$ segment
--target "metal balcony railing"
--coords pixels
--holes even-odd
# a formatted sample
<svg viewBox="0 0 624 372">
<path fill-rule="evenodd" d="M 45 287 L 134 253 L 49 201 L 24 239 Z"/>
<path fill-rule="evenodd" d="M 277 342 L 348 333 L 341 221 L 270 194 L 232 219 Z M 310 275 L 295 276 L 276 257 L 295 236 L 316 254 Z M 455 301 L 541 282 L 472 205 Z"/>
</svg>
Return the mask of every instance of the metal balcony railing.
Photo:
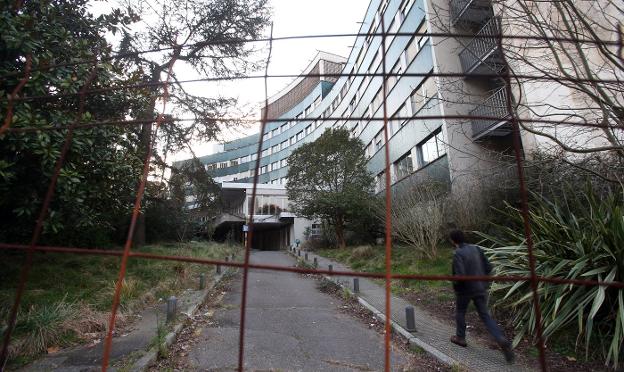
<svg viewBox="0 0 624 372">
<path fill-rule="evenodd" d="M 499 47 L 500 28 L 498 18 L 494 17 L 487 21 L 479 31 L 476 38 L 472 39 L 459 54 L 460 61 L 464 72 L 468 74 L 473 73 L 500 72 L 504 66 L 502 59 L 502 52 Z"/>
<path fill-rule="evenodd" d="M 507 92 L 504 85 L 485 100 L 485 101 L 470 112 L 470 115 L 475 117 L 472 121 L 472 127 L 473 139 L 478 139 L 487 136 L 503 136 L 511 133 L 511 126 L 509 122 L 509 111 L 507 105 Z M 486 117 L 494 119 L 480 119 L 480 118 Z"/>
<path fill-rule="evenodd" d="M 492 8 L 490 0 L 450 0 L 450 7 L 451 23 L 454 25 L 460 22 L 475 23 L 482 23 L 492 15 Z"/>
</svg>

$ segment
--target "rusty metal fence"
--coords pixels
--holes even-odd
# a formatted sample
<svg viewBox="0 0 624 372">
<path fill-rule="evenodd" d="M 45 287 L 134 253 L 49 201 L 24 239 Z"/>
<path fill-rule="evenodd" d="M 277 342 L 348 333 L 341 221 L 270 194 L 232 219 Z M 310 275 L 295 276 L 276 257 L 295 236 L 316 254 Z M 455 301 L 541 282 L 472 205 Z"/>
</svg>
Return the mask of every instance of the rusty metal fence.
<svg viewBox="0 0 624 372">
<path fill-rule="evenodd" d="M 383 81 L 383 118 L 353 117 L 333 117 L 318 120 L 360 121 L 364 120 L 383 121 L 385 164 L 385 273 L 329 270 L 254 264 L 250 260 L 254 230 L 252 208 L 243 262 L 237 262 L 190 257 L 150 254 L 132 251 L 132 243 L 146 185 L 154 145 L 159 127 L 190 119 L 166 117 L 164 113 L 168 100 L 168 89 L 171 83 L 172 70 L 182 47 L 149 49 L 136 53 L 118 54 L 107 58 L 44 66 L 32 66 L 32 55 L 25 56 L 25 66 L 21 74 L 5 75 L 2 79 L 20 79 L 8 97 L 8 103 L 0 131 L 0 136 L 15 133 L 49 131 L 66 131 L 63 146 L 57 160 L 34 227 L 30 243 L 26 245 L 0 241 L 0 249 L 26 252 L 26 257 L 22 267 L 14 302 L 9 315 L 8 325 L 3 338 L 0 367 L 6 363 L 9 345 L 22 298 L 33 264 L 33 257 L 38 252 L 85 255 L 116 256 L 121 258 L 118 277 L 116 281 L 102 360 L 102 371 L 106 371 L 108 367 L 120 297 L 128 259 L 163 260 L 242 268 L 243 280 L 238 358 L 238 370 L 243 371 L 245 352 L 245 331 L 248 275 L 250 269 L 336 276 L 346 276 L 381 279 L 385 280 L 385 317 L 390 320 L 391 281 L 399 279 L 421 281 L 457 281 L 530 282 L 536 321 L 536 345 L 539 351 L 539 361 L 542 371 L 547 369 L 538 286 L 540 282 L 562 285 L 585 286 L 601 286 L 623 289 L 624 283 L 568 279 L 560 277 L 544 277 L 537 275 L 528 204 L 528 194 L 519 125 L 521 121 L 545 124 L 559 124 L 558 120 L 519 117 L 514 111 L 511 88 L 513 79 L 552 80 L 550 76 L 511 74 L 509 69 L 493 73 L 471 73 L 470 77 L 501 78 L 505 83 L 505 108 L 513 129 L 513 143 L 520 196 L 520 205 L 523 219 L 530 276 L 467 276 L 396 274 L 391 271 L 392 239 L 391 207 L 392 195 L 389 148 L 389 117 L 385 98 L 388 94 L 386 81 L 389 77 L 412 76 L 417 77 L 462 78 L 466 73 L 433 72 L 423 73 L 393 73 L 386 71 L 386 55 L 382 52 L 381 73 L 367 73 L 322 74 L 325 77 L 381 77 Z M 72 137 L 75 131 L 99 126 L 132 126 L 150 123 L 153 127 L 152 140 L 143 163 L 142 175 L 135 195 L 131 221 L 123 250 L 45 246 L 39 244 L 48 209 L 53 198 L 59 174 L 72 144 Z M 161 114 L 152 120 L 131 120 L 84 122 L 83 118 L 86 96 L 101 95 L 114 90 L 142 89 L 147 87 L 157 87 L 163 90 Z M 144 83 L 101 89 L 89 89 L 99 64 L 112 59 L 124 59 L 140 54 L 170 50 L 173 55 L 165 80 L 157 83 Z M 381 32 L 369 33 L 304 35 L 281 37 L 270 37 L 234 42 L 266 42 L 268 46 L 265 74 L 256 75 L 180 80 L 177 84 L 240 79 L 265 79 L 265 108 L 269 105 L 267 82 L 272 78 L 298 78 L 302 75 L 269 74 L 272 46 L 275 41 L 317 38 L 360 37 L 381 37 L 382 50 L 386 50 L 386 39 L 390 37 L 414 37 L 418 36 L 480 38 L 490 42 L 493 35 L 423 32 L 387 32 L 382 17 Z M 70 126 L 47 127 L 11 127 L 15 106 L 23 103 L 77 97 L 79 102 L 75 120 Z M 19 95 L 34 72 L 78 65 L 91 65 L 91 73 L 79 92 L 39 96 Z M 265 125 L 269 122 L 286 122 L 309 121 L 305 118 L 267 118 L 267 110 L 263 110 L 263 116 L 259 122 L 260 134 L 255 165 L 252 199 L 255 203 Z M 496 38 L 501 49 L 503 39 L 530 41 L 551 41 L 571 43 L 591 43 L 595 41 L 568 37 L 544 37 L 525 35 L 504 35 L 499 32 Z M 392 120 L 468 119 L 486 121 L 497 121 L 499 116 L 451 115 L 431 115 L 412 117 L 393 117 Z M 391 323 L 386 321 L 384 341 L 385 353 L 385 370 L 390 372 Z M 622 84 L 617 80 L 564 77 L 558 77 L 558 81 Z M 622 50 L 623 40 L 604 40 L 604 44 Z M 218 118 L 223 124 L 232 121 L 242 122 L 246 119 Z M 579 125 L 592 126 L 592 123 L 578 122 Z"/>
</svg>

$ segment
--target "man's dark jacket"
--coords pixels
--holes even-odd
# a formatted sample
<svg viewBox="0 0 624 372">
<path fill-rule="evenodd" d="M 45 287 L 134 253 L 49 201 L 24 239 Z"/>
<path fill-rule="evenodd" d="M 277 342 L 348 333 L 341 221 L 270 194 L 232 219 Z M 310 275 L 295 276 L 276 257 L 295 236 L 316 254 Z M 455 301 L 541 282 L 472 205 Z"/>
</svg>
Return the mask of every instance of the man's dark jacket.
<svg viewBox="0 0 624 372">
<path fill-rule="evenodd" d="M 459 246 L 455 251 L 452 265 L 453 275 L 460 276 L 481 276 L 490 275 L 492 270 L 492 266 L 481 250 L 478 246 L 464 243 Z M 465 295 L 469 296 L 485 294 L 489 286 L 489 282 L 477 281 L 454 281 L 453 285 L 455 292 L 459 295 Z"/>
</svg>

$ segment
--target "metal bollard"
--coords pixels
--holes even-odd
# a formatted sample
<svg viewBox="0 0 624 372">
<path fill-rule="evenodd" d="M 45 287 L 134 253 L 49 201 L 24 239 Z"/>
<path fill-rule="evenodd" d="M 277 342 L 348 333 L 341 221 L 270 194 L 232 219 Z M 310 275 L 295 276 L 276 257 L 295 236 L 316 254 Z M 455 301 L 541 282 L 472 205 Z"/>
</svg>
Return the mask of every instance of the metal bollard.
<svg viewBox="0 0 624 372">
<path fill-rule="evenodd" d="M 317 268 L 318 268 L 318 262 L 317 257 L 314 257 L 313 261 L 314 263 L 314 267 Z"/>
<path fill-rule="evenodd" d="M 308 261 L 308 253 L 306 252 L 304 256 L 305 261 Z"/>
<path fill-rule="evenodd" d="M 301 254 L 301 250 L 298 250 L 297 253 L 297 254 L 300 258 Z"/>
<path fill-rule="evenodd" d="M 229 262 L 229 256 L 226 256 L 225 258 L 225 262 Z"/>
<path fill-rule="evenodd" d="M 360 289 L 359 282 L 359 278 L 353 278 L 353 292 L 355 293 L 359 293 Z"/>
<path fill-rule="evenodd" d="M 222 273 L 221 266 L 222 265 L 216 265 L 216 274 L 219 275 Z"/>
<path fill-rule="evenodd" d="M 331 264 L 328 265 L 328 269 L 331 273 L 333 270 L 333 265 Z"/>
<path fill-rule="evenodd" d="M 414 332 L 416 331 L 415 320 L 414 308 L 412 306 L 408 306 L 405 308 L 406 318 L 406 330 L 410 332 Z"/>
<path fill-rule="evenodd" d="M 166 316 L 166 322 L 168 323 L 174 321 L 176 316 L 177 308 L 177 299 L 175 296 L 171 296 L 167 301 Z"/>
<path fill-rule="evenodd" d="M 199 277 L 199 289 L 201 290 L 205 289 L 205 274 L 203 273 L 201 273 Z"/>
</svg>

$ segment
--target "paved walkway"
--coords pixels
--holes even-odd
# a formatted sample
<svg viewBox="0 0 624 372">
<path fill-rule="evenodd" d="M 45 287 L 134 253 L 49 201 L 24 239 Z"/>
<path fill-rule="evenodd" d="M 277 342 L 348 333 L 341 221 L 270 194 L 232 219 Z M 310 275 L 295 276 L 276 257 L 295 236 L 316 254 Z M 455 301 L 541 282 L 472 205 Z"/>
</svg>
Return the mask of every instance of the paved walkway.
<svg viewBox="0 0 624 372">
<path fill-rule="evenodd" d="M 416 330 L 413 335 L 436 350 L 458 362 L 470 370 L 479 372 L 518 371 L 529 370 L 526 366 L 507 364 L 502 354 L 499 350 L 490 349 L 485 345 L 478 342 L 468 334 L 469 347 L 463 348 L 450 343 L 449 338 L 455 333 L 454 325 L 442 323 L 421 309 L 415 306 Z M 366 278 L 360 278 L 360 291 L 358 295 L 378 310 L 385 315 L 385 291 L 383 287 Z M 412 304 L 396 296 L 392 296 L 391 304 L 392 320 L 404 327 L 406 326 L 405 313 L 405 307 Z M 308 261 L 312 263 L 315 256 L 319 263 L 319 268 L 327 269 L 329 264 L 333 265 L 333 270 L 346 271 L 352 271 L 349 267 L 342 264 L 308 252 Z M 352 288 L 352 277 L 336 276 L 335 278 Z M 302 259 L 305 252 L 301 252 Z"/>
<path fill-rule="evenodd" d="M 383 337 L 350 315 L 340 312 L 335 299 L 316 288 L 317 282 L 294 273 L 271 271 L 251 270 L 249 274 L 245 337 L 245 369 L 257 371 L 353 371 L 384 370 Z M 193 370 L 236 370 L 238 358 L 239 327 L 241 292 L 241 280 L 235 280 L 223 299 L 223 305 L 216 310 L 210 324 L 201 329 L 201 333 L 189 352 L 187 361 Z M 252 263 L 292 266 L 295 261 L 283 252 L 262 252 L 254 251 L 251 256 Z M 400 350 L 394 350 L 392 357 L 393 371 L 402 370 L 402 366 L 410 357 Z"/>
</svg>

